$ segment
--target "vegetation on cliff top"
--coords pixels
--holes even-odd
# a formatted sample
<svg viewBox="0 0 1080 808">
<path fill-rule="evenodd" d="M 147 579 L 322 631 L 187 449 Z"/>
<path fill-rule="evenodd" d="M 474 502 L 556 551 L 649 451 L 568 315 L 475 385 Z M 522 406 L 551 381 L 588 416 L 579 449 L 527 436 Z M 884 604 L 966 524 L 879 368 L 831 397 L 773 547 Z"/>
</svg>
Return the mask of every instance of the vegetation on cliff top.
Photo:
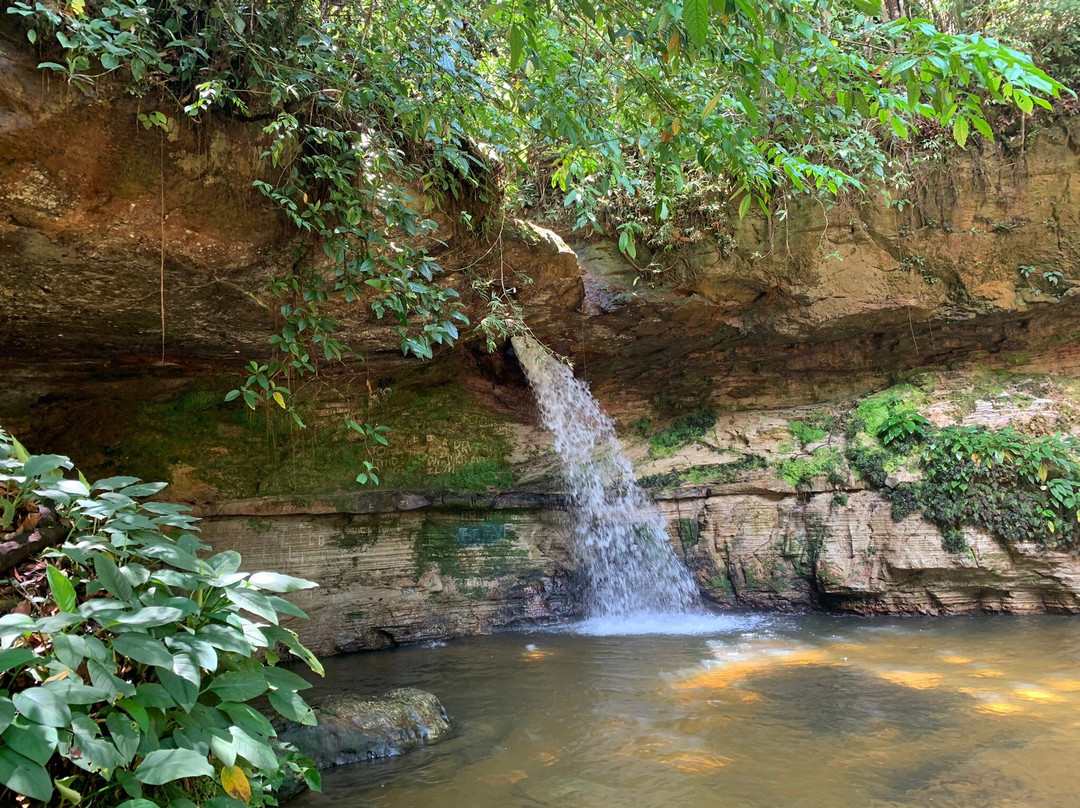
<svg viewBox="0 0 1080 808">
<path fill-rule="evenodd" d="M 41 556 L 1 583 L 0 593 L 16 602 L 0 619 L 0 800 L 4 805 L 61 804 L 134 808 L 275 805 L 274 790 L 295 774 L 318 788 L 318 775 L 305 760 L 276 742 L 270 719 L 247 703 L 261 697 L 285 719 L 313 725 L 314 715 L 297 691 L 311 686 L 298 674 L 277 666 L 281 652 L 295 654 L 320 674 L 322 668 L 293 632 L 279 625 L 281 615 L 305 616 L 279 594 L 315 586 L 309 581 L 269 572 L 240 573 L 241 557 L 233 550 L 207 556 L 194 519 L 179 505 L 141 499 L 159 492 L 165 485 L 118 476 L 90 483 L 61 455 L 29 455 L 18 442 L 0 429 L 0 528 L 6 554 L 12 546 L 31 547 Z M 22 559 L 4 556 L 2 573 Z"/>
</svg>

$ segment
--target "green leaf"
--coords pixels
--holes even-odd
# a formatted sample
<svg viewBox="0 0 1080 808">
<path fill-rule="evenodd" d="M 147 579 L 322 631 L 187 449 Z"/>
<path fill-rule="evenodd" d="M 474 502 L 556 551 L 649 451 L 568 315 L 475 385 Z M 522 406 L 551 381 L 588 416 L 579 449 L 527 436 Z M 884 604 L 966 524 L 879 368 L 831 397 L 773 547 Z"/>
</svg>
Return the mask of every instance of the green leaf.
<svg viewBox="0 0 1080 808">
<path fill-rule="evenodd" d="M 131 716 L 140 730 L 144 733 L 148 731 L 149 727 L 149 716 L 144 706 L 137 702 L 131 699 L 120 699 L 116 704 Z M 140 685 L 140 690 L 147 685 Z M 168 706 L 172 706 L 171 702 Z"/>
<path fill-rule="evenodd" d="M 509 36 L 510 58 L 509 66 L 511 70 L 515 70 L 521 65 L 524 43 L 524 33 L 520 25 L 515 24 L 511 27 Z"/>
<path fill-rule="evenodd" d="M 139 478 L 128 476 L 116 476 L 105 478 L 97 481 L 91 486 L 92 490 L 101 490 L 112 491 L 139 482 Z"/>
<path fill-rule="evenodd" d="M 963 116 L 958 116 L 954 123 L 952 132 L 956 142 L 962 149 L 966 144 L 969 132 L 969 122 L 967 117 Z"/>
<path fill-rule="evenodd" d="M 213 777 L 214 771 L 207 758 L 191 750 L 183 749 L 159 749 L 149 753 L 134 771 L 135 777 L 145 785 L 159 785 L 190 777 Z"/>
<path fill-rule="evenodd" d="M 55 727 L 65 727 L 70 724 L 72 716 L 68 705 L 56 694 L 41 687 L 31 687 L 12 696 L 12 701 L 17 711 L 28 719 L 44 726 Z"/>
<path fill-rule="evenodd" d="M 14 648 L 0 651 L 0 672 L 2 672 L 23 666 L 39 657 L 31 650 L 27 648 Z"/>
<path fill-rule="evenodd" d="M 69 579 L 57 568 L 50 565 L 47 568 L 47 576 L 50 589 L 57 605 L 62 612 L 74 613 L 76 609 L 76 591 Z"/>
<path fill-rule="evenodd" d="M 157 667 L 155 670 L 159 680 L 172 699 L 186 712 L 190 711 L 198 698 L 199 692 L 199 686 L 187 677 L 183 677 L 164 667 Z"/>
<path fill-rule="evenodd" d="M 115 636 L 112 643 L 114 649 L 124 656 L 144 665 L 151 666 L 160 666 L 171 669 L 173 664 L 173 658 L 161 641 L 136 632 L 129 632 Z"/>
<path fill-rule="evenodd" d="M 125 601 L 131 599 L 133 590 L 130 584 L 113 561 L 101 553 L 95 553 L 94 558 L 94 567 L 97 577 L 108 592 Z"/>
<path fill-rule="evenodd" d="M 121 765 L 127 766 L 135 756 L 140 740 L 139 728 L 131 718 L 115 711 L 106 716 L 106 724 L 113 742 L 121 758 Z"/>
<path fill-rule="evenodd" d="M 252 736 L 241 728 L 233 726 L 230 730 L 237 753 L 255 767 L 268 772 L 276 771 L 278 767 L 277 758 L 269 744 L 264 741 Z"/>
<path fill-rule="evenodd" d="M 3 743 L 18 751 L 21 755 L 42 765 L 46 765 L 56 752 L 59 736 L 56 728 L 32 724 L 21 719 L 10 725 L 2 734 Z"/>
<path fill-rule="evenodd" d="M 6 730 L 11 724 L 15 717 L 15 709 L 10 699 L 0 696 L 0 733 Z"/>
<path fill-rule="evenodd" d="M 683 21 L 686 26 L 690 41 L 696 47 L 702 47 L 707 41 L 709 29 L 709 0 L 684 0 L 682 14 Z"/>
<path fill-rule="evenodd" d="M 8 746 L 0 746 L 0 783 L 15 792 L 42 802 L 47 802 L 53 794 L 53 784 L 46 770 L 40 765 L 24 757 Z"/>
<path fill-rule="evenodd" d="M 54 784 L 61 797 L 62 801 L 75 805 L 80 804 L 83 795 L 71 788 L 69 784 L 75 780 L 75 776 L 61 779 L 54 779 Z"/>
<path fill-rule="evenodd" d="M 268 685 L 265 674 L 261 671 L 232 671 L 217 676 L 209 686 L 209 690 L 217 694 L 222 701 L 231 702 L 245 702 L 263 694 L 268 689 Z"/>
<path fill-rule="evenodd" d="M 294 691 L 280 690 L 270 691 L 269 698 L 270 703 L 279 714 L 290 720 L 304 725 L 315 726 L 317 722 L 314 712 L 301 696 Z"/>
<path fill-rule="evenodd" d="M 229 717 L 233 724 L 241 726 L 251 732 L 270 737 L 276 734 L 271 723 L 263 714 L 246 704 L 230 702 L 225 702 L 219 705 L 219 709 L 225 712 Z"/>
<path fill-rule="evenodd" d="M 109 622 L 121 628 L 148 628 L 172 624 L 181 620 L 185 615 L 181 609 L 174 607 L 156 607 L 152 606 L 121 614 Z"/>
<path fill-rule="evenodd" d="M 271 572 L 257 572 L 250 575 L 248 579 L 250 584 L 264 590 L 280 593 L 286 593 L 312 588 L 319 586 L 315 582 L 287 575 Z"/>
<path fill-rule="evenodd" d="M 39 477 L 62 467 L 70 467 L 70 459 L 64 456 L 48 454 L 34 456 L 25 462 L 21 473 L 28 477 Z"/>
</svg>

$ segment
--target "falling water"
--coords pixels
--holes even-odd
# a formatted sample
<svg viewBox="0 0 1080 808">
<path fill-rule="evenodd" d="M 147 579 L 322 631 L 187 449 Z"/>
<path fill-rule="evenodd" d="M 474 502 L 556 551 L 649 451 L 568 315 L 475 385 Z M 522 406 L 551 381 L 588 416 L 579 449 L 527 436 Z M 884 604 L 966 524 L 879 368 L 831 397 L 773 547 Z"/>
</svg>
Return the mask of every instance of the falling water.
<svg viewBox="0 0 1080 808">
<path fill-rule="evenodd" d="M 690 573 L 677 558 L 669 542 L 664 517 L 639 485 L 615 433 L 612 420 L 603 412 L 585 384 L 574 377 L 570 367 L 528 337 L 514 337 L 513 346 L 533 388 L 544 423 L 554 437 L 554 447 L 561 460 L 573 514 L 576 550 L 589 582 L 587 609 L 590 618 L 624 618 L 635 614 L 652 621 L 661 615 L 686 614 L 695 602 L 698 592 Z"/>
</svg>

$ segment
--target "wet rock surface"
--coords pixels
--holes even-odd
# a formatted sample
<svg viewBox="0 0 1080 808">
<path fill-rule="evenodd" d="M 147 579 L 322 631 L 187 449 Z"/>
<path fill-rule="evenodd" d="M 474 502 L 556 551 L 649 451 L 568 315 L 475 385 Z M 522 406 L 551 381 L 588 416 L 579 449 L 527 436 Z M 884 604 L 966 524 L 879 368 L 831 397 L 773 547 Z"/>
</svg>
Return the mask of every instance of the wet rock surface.
<svg viewBox="0 0 1080 808">
<path fill-rule="evenodd" d="M 324 769 L 356 762 L 400 755 L 422 746 L 439 742 L 451 732 L 450 720 L 438 699 L 430 693 L 414 688 L 399 688 L 374 699 L 338 694 L 325 697 L 312 703 L 318 722 L 317 726 L 290 724 L 279 731 L 279 739 L 294 745 L 304 756 L 313 760 L 317 768 Z"/>
</svg>

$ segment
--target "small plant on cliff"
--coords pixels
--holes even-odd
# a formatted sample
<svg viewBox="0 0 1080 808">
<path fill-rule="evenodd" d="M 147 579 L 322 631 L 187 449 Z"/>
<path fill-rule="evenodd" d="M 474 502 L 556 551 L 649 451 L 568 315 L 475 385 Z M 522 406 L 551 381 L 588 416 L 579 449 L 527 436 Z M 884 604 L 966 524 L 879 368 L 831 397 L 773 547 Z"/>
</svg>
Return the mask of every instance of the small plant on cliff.
<svg viewBox="0 0 1080 808">
<path fill-rule="evenodd" d="M 827 435 L 826 430 L 809 422 L 798 420 L 794 420 L 788 423 L 789 430 L 794 438 L 798 441 L 800 446 L 803 447 L 810 443 L 814 443 L 823 440 Z"/>
<path fill-rule="evenodd" d="M 58 529 L 56 545 L 30 573 L 8 583 L 22 603 L 0 621 L 0 804 L 24 804 L 26 799 L 93 806 L 124 805 L 128 808 L 275 805 L 274 790 L 288 776 L 301 775 L 318 788 L 318 776 L 305 761 L 274 742 L 275 731 L 268 718 L 247 703 L 261 696 L 286 719 L 313 725 L 314 715 L 297 691 L 310 686 L 301 676 L 277 666 L 279 648 L 286 648 L 321 674 L 319 662 L 280 621 L 281 615 L 305 616 L 279 594 L 315 586 L 309 581 L 268 572 L 242 573 L 239 553 L 228 551 L 206 556 L 207 546 L 198 541 L 196 521 L 177 504 L 141 500 L 165 487 L 130 477 L 114 477 L 89 483 L 64 456 L 30 456 L 19 443 L 0 429 L 0 504 L 6 527 L 18 526 L 10 541 L 23 541 L 45 513 Z"/>
<path fill-rule="evenodd" d="M 717 415 L 715 411 L 710 409 L 704 409 L 679 418 L 672 422 L 666 429 L 652 437 L 650 441 L 650 457 L 661 457 L 669 455 L 682 446 L 700 439 L 705 436 L 716 423 Z"/>
<path fill-rule="evenodd" d="M 907 453 L 915 445 L 925 440 L 931 429 L 931 422 L 924 416 L 912 410 L 896 410 L 889 414 L 877 429 L 877 437 L 884 446 L 900 453 Z"/>
</svg>

